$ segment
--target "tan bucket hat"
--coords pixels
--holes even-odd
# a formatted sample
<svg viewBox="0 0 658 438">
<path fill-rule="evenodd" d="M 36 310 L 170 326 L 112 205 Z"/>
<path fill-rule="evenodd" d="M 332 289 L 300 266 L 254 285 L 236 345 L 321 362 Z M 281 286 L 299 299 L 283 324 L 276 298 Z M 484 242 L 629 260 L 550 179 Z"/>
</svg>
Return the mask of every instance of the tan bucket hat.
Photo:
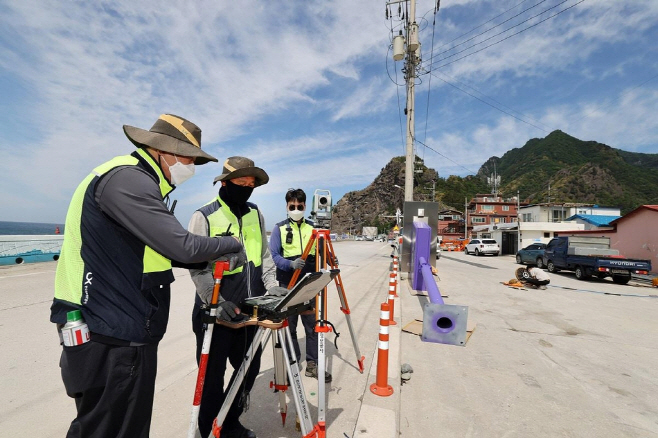
<svg viewBox="0 0 658 438">
<path fill-rule="evenodd" d="M 223 169 L 223 173 L 214 179 L 213 185 L 220 181 L 225 181 L 240 177 L 249 176 L 255 177 L 255 187 L 268 183 L 269 177 L 264 170 L 255 166 L 254 161 L 245 157 L 235 156 L 234 157 L 230 157 L 224 162 Z"/>
<path fill-rule="evenodd" d="M 205 164 L 211 161 L 217 162 L 218 160 L 214 157 L 201 150 L 201 129 L 193 123 L 181 117 L 171 114 L 162 114 L 154 124 L 149 131 L 127 125 L 123 125 L 123 129 L 125 134 L 134 145 L 138 147 L 149 147 L 166 152 L 182 156 L 191 157 L 195 157 L 195 164 L 200 165 Z"/>
</svg>

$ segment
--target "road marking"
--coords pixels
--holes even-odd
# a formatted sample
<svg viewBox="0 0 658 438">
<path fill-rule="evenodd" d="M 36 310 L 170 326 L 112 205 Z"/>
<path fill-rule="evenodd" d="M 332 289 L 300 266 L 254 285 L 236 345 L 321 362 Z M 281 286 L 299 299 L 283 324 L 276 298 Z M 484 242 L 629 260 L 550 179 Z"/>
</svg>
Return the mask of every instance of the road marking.
<svg viewBox="0 0 658 438">
<path fill-rule="evenodd" d="M 489 269 L 500 269 L 498 268 L 497 268 L 481 264 L 467 261 L 456 258 L 450 257 L 451 256 L 442 255 L 442 259 L 443 258 L 463 263 L 482 268 Z"/>
<path fill-rule="evenodd" d="M 50 271 L 43 271 L 31 273 L 14 275 L 8 276 L 0 276 L 0 280 L 1 279 L 11 278 L 24 276 L 37 275 L 47 273 L 52 273 L 56 271 L 52 270 Z"/>
</svg>

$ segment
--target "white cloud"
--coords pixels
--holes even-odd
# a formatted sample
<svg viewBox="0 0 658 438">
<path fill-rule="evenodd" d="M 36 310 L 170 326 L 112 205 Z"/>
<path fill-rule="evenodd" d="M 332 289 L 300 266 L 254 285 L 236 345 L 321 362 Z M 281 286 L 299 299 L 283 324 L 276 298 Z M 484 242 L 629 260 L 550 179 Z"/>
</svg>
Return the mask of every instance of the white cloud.
<svg viewBox="0 0 658 438">
<path fill-rule="evenodd" d="M 191 119 L 203 129 L 203 147 L 221 160 L 230 155 L 248 155 L 269 172 L 273 181 L 258 192 L 276 197 L 290 185 L 345 190 L 364 188 L 392 156 L 402 155 L 396 86 L 389 81 L 384 62 L 390 38 L 389 23 L 384 20 L 384 3 L 341 0 L 316 2 L 202 1 L 182 4 L 120 0 L 105 5 L 94 2 L 61 3 L 24 0 L 3 5 L 0 17 L 0 79 L 0 92 L 13 92 L 17 97 L 0 105 L 5 117 L 0 120 L 0 148 L 4 153 L 0 169 L 2 220 L 62 221 L 74 186 L 96 165 L 114 156 L 134 150 L 121 131 L 123 123 L 148 129 L 160 113 L 169 112 Z M 631 90 L 656 70 L 654 41 L 658 38 L 658 2 L 647 0 L 624 1 L 599 0 L 585 2 L 535 28 L 440 70 L 476 87 L 506 105 L 546 125 L 586 139 L 594 139 L 618 147 L 646 151 L 657 144 L 655 82 Z M 486 160 L 543 133 L 433 79 L 426 143 L 473 172 Z M 493 2 L 457 0 L 444 3 L 437 18 L 435 48 L 516 4 L 516 0 Z M 216 192 L 209 182 L 218 173 L 216 164 L 200 167 L 196 177 L 177 191 L 180 211 L 193 210 Z M 418 1 L 417 16 L 426 15 L 422 36 L 424 60 L 429 60 L 433 1 Z M 416 134 L 425 140 L 426 75 L 417 88 Z M 424 157 L 443 174 L 467 174 L 466 170 L 428 151 Z M 17 202 L 21 190 L 34 202 Z"/>
</svg>

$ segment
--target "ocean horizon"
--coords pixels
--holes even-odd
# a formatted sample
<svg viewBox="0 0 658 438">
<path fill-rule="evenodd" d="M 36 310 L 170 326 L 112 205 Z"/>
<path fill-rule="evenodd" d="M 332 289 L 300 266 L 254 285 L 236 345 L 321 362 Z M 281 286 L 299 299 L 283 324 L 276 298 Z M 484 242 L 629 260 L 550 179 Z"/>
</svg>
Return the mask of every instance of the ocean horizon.
<svg viewBox="0 0 658 438">
<path fill-rule="evenodd" d="M 64 233 L 64 223 L 45 223 L 23 222 L 0 221 L 0 235 L 53 235 L 58 234 L 57 231 L 59 228 L 59 235 Z"/>
</svg>

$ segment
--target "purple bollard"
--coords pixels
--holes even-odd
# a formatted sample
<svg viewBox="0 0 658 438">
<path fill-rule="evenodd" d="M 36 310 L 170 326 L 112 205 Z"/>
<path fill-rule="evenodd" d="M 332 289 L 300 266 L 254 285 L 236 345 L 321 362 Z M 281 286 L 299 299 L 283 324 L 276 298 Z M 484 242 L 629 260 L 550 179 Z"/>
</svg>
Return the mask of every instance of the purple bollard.
<svg viewBox="0 0 658 438">
<path fill-rule="evenodd" d="M 431 234 L 431 229 L 425 222 L 415 221 L 413 224 L 413 242 L 412 265 L 410 271 L 412 274 L 412 290 L 426 290 L 424 287 L 423 276 L 420 270 L 421 268 L 421 257 L 428 261 L 430 253 Z"/>
</svg>

